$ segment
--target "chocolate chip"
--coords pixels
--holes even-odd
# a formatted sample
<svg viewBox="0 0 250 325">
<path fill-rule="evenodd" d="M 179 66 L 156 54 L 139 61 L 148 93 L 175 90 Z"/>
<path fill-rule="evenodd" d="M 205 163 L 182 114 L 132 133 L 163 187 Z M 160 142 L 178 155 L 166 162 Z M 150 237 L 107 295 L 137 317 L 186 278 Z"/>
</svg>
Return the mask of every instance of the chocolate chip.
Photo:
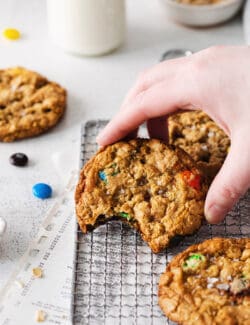
<svg viewBox="0 0 250 325">
<path fill-rule="evenodd" d="M 177 246 L 184 238 L 184 236 L 180 235 L 175 235 L 175 236 L 171 238 L 169 245 L 170 248 L 173 247 Z"/>
<path fill-rule="evenodd" d="M 48 81 L 44 79 L 40 79 L 36 80 L 36 81 L 35 85 L 36 89 L 42 88 L 44 86 L 48 84 Z"/>
<path fill-rule="evenodd" d="M 140 177 L 140 178 L 136 180 L 136 182 L 138 186 L 142 186 L 148 183 L 148 181 L 146 177 L 144 176 Z"/>
<path fill-rule="evenodd" d="M 144 197 L 144 201 L 148 201 L 146 202 L 150 201 L 151 196 L 149 192 L 147 192 L 149 191 L 145 192 Z"/>
<path fill-rule="evenodd" d="M 21 153 L 14 153 L 16 154 L 11 155 L 9 159 L 9 160 L 11 164 L 19 167 L 23 167 L 23 166 L 27 165 L 28 161 L 28 157 L 25 154 Z"/>
<path fill-rule="evenodd" d="M 44 113 L 48 113 L 51 112 L 51 108 L 44 108 L 43 111 Z"/>
</svg>

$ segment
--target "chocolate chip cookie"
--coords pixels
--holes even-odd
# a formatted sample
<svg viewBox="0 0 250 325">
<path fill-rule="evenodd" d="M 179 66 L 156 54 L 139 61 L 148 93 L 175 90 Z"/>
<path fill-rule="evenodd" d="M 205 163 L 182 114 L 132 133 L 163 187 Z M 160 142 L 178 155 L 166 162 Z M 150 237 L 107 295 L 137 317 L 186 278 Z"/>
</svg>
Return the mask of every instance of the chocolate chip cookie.
<svg viewBox="0 0 250 325">
<path fill-rule="evenodd" d="M 159 283 L 159 304 L 164 313 L 172 320 L 184 325 L 218 325 L 225 324 L 250 325 L 250 238 L 234 239 L 214 238 L 197 245 L 193 245 L 173 258 L 173 259 L 167 267 L 166 271 L 161 277 Z"/>
<path fill-rule="evenodd" d="M 19 139 L 35 136 L 46 131 L 55 125 L 60 119 L 64 112 L 66 104 L 66 92 L 62 87 L 55 83 L 47 80 L 46 78 L 35 72 L 19 67 L 0 70 L 0 141 L 9 142 Z"/>
<path fill-rule="evenodd" d="M 223 163 L 228 151 L 230 145 L 230 141 L 228 137 L 207 114 L 201 111 L 190 111 L 176 114 L 169 117 L 169 143 L 180 147 L 192 156 L 192 157 L 197 163 L 198 167 L 212 179 L 216 175 Z"/>
<path fill-rule="evenodd" d="M 126 142 L 118 142 L 99 151 L 84 167 L 81 172 L 75 195 L 77 216 L 80 227 L 84 233 L 112 219 L 120 219 L 139 231 L 142 237 L 155 253 L 159 252 L 165 248 L 173 237 L 192 233 L 200 227 L 203 217 L 204 201 L 207 189 L 205 180 L 193 161 L 183 150 L 169 146 L 160 140 L 152 139 L 136 139 Z"/>
</svg>

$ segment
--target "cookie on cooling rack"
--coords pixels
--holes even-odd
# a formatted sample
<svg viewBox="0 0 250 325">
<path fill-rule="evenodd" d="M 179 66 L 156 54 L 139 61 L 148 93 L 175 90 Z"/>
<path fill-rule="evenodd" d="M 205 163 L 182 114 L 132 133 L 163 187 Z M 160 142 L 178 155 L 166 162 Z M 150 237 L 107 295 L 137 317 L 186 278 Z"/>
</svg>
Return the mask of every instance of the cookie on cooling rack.
<svg viewBox="0 0 250 325">
<path fill-rule="evenodd" d="M 159 303 L 161 308 L 168 318 L 183 325 L 235 324 L 242 325 L 250 324 L 250 238 L 234 239 L 214 238 L 197 245 L 193 245 L 173 258 L 173 259 L 167 267 L 166 271 L 161 277 L 159 283 Z"/>
<path fill-rule="evenodd" d="M 49 81 L 38 73 L 19 67 L 0 70 L 0 141 L 9 142 L 19 139 L 35 136 L 46 131 L 55 125 L 59 120 L 64 112 L 66 104 L 66 92 L 62 87 L 55 83 Z"/>
<path fill-rule="evenodd" d="M 135 139 L 127 142 L 118 142 L 99 151 L 84 167 L 81 172 L 75 195 L 77 216 L 80 227 L 84 233 L 112 219 L 120 219 L 139 231 L 142 237 L 155 253 L 159 252 L 167 246 L 172 238 L 178 235 L 191 234 L 200 227 L 203 217 L 204 201 L 207 189 L 205 180 L 191 158 L 182 149 L 170 147 L 160 140 Z"/>
<path fill-rule="evenodd" d="M 192 158 L 197 162 L 198 167 L 212 179 L 220 169 L 228 152 L 230 141 L 228 137 L 207 114 L 201 111 L 188 111 L 170 116 L 168 121 L 169 125 L 169 143 L 180 147 L 193 157 Z"/>
</svg>

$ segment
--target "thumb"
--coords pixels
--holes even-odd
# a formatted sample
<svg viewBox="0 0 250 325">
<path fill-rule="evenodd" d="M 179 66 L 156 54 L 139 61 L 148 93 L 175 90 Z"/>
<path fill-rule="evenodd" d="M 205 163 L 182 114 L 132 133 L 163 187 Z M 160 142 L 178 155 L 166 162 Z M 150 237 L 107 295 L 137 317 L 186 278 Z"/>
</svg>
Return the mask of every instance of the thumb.
<svg viewBox="0 0 250 325">
<path fill-rule="evenodd" d="M 225 216 L 231 209 L 241 196 L 246 192 L 250 185 L 250 170 L 249 166 L 250 158 L 250 146 L 247 140 L 249 136 L 241 132 L 241 134 L 237 134 L 232 140 L 229 153 L 221 169 L 211 185 L 206 198 L 205 207 L 205 216 L 209 223 L 217 223 L 223 220 Z"/>
</svg>

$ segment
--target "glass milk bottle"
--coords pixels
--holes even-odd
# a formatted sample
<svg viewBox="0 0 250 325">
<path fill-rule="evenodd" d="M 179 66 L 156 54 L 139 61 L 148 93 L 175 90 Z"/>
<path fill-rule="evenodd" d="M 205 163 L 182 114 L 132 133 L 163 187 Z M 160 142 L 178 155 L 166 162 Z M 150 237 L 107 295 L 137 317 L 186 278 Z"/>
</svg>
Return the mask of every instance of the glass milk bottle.
<svg viewBox="0 0 250 325">
<path fill-rule="evenodd" d="M 66 51 L 81 55 L 93 56 L 105 54 L 114 50 L 121 45 L 124 39 L 125 29 L 125 5 L 124 0 L 47 0 L 47 14 L 49 34 L 52 41 Z"/>
</svg>

